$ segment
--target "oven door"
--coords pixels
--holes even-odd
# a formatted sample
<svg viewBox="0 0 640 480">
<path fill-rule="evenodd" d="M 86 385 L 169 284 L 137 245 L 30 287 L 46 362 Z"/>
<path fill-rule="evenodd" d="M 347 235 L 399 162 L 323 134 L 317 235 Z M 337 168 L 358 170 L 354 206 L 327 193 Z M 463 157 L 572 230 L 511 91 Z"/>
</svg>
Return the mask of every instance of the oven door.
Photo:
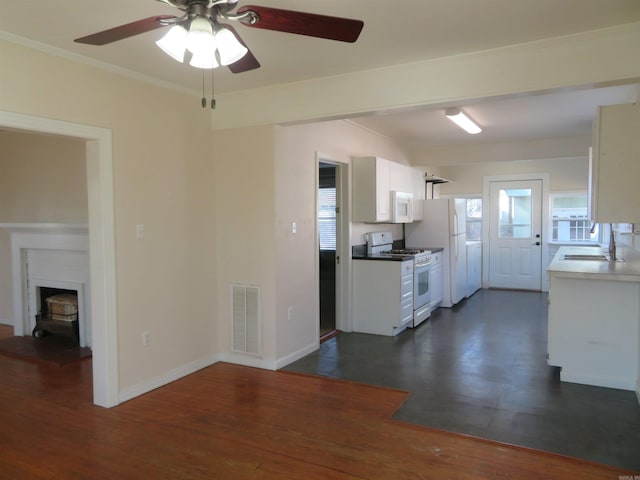
<svg viewBox="0 0 640 480">
<path fill-rule="evenodd" d="M 417 310 L 426 305 L 430 302 L 430 261 L 418 263 L 414 264 L 414 311 Z"/>
</svg>

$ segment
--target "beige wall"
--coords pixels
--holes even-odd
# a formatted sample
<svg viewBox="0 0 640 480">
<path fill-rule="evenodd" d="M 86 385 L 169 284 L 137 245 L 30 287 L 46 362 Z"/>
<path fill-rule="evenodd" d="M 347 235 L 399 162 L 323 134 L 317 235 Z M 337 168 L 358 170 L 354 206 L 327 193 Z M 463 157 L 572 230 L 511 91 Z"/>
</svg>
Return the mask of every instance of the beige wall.
<svg viewBox="0 0 640 480">
<path fill-rule="evenodd" d="M 588 184 L 588 157 L 579 157 L 577 158 L 564 158 L 548 160 L 538 160 L 511 162 L 495 162 L 480 164 L 445 166 L 440 167 L 440 174 L 453 182 L 440 186 L 440 193 L 446 195 L 461 194 L 483 194 L 483 176 L 534 173 L 549 173 L 551 192 L 582 190 L 586 191 Z"/>
<path fill-rule="evenodd" d="M 50 136 L 5 131 L 0 133 L 0 223 L 29 222 L 86 223 L 88 218 L 87 208 L 85 151 L 84 142 L 80 140 Z"/>
<path fill-rule="evenodd" d="M 10 131 L 1 131 L 0 136 L 0 223 L 27 223 L 34 222 L 75 223 L 87 223 L 86 167 L 84 142 L 72 139 Z M 13 315 L 10 237 L 9 231 L 0 228 L 0 323 L 11 324 Z"/>
<path fill-rule="evenodd" d="M 262 295 L 263 351 L 261 365 L 272 365 L 316 344 L 319 326 L 317 322 L 317 282 L 315 270 L 316 242 L 316 183 L 317 153 L 322 154 L 322 159 L 349 164 L 352 156 L 378 155 L 400 163 L 409 163 L 405 152 L 388 139 L 344 121 L 330 121 L 302 125 L 279 127 L 256 127 L 212 132 L 215 154 L 217 219 L 221 226 L 218 239 L 219 307 L 221 351 L 230 354 L 230 283 L 240 283 L 260 286 Z M 367 230 L 392 227 L 398 231 L 398 226 L 356 224 L 354 230 Z M 297 234 L 291 234 L 291 222 L 297 222 Z M 250 364 L 252 359 L 235 359 Z"/>
<path fill-rule="evenodd" d="M 119 382 L 121 390 L 135 387 L 216 354 L 216 297 L 210 293 L 216 291 L 214 198 L 210 195 L 213 176 L 208 112 L 200 108 L 197 99 L 148 84 L 0 40 L 0 109 L 8 111 L 111 129 L 114 168 Z M 144 224 L 146 234 L 144 240 L 135 240 L 135 224 Z M 151 344 L 143 349 L 140 333 L 145 330 L 151 331 Z"/>
<path fill-rule="evenodd" d="M 316 253 L 316 185 L 317 171 L 316 153 L 321 154 L 323 159 L 348 164 L 352 157 L 377 155 L 396 162 L 407 164 L 409 159 L 405 151 L 387 138 L 370 132 L 345 121 L 329 121 L 296 126 L 280 127 L 276 129 L 276 204 L 276 300 L 277 351 L 279 359 L 301 350 L 314 342 L 318 334 L 317 311 L 317 283 L 314 264 Z M 399 226 L 353 224 L 352 229 L 352 243 L 356 232 L 392 228 L 397 232 Z M 298 227 L 296 235 L 290 233 L 290 225 L 294 220 Z M 292 308 L 292 319 L 288 318 L 288 307 Z"/>
<path fill-rule="evenodd" d="M 410 158 L 387 140 L 358 130 L 343 122 L 285 127 L 263 126 L 424 105 L 434 105 L 477 98 L 637 80 L 640 76 L 637 54 L 640 23 L 614 29 L 449 58 L 432 60 L 348 75 L 220 95 L 216 111 L 199 109 L 199 99 L 4 41 L 0 41 L 0 110 L 111 129 L 113 141 L 117 288 L 118 356 L 121 389 L 132 388 L 215 354 L 228 342 L 229 284 L 233 281 L 261 284 L 265 317 L 265 355 L 270 359 L 284 358 L 305 347 L 317 327 L 307 314 L 315 294 L 309 254 L 315 215 L 313 200 L 316 150 L 338 161 L 348 162 L 350 156 L 378 155 L 406 164 Z M 145 224 L 146 238 L 135 240 L 135 225 Z M 151 331 L 151 345 L 142 348 L 141 331 Z M 289 221 L 297 220 L 300 234 L 288 235 Z M 211 142 L 210 125 L 217 129 L 239 128 L 215 133 Z M 287 307 L 293 306 L 292 320 L 288 320 Z M 467 188 L 479 191 L 471 181 Z M 195 73 L 185 66 L 185 75 Z"/>
</svg>

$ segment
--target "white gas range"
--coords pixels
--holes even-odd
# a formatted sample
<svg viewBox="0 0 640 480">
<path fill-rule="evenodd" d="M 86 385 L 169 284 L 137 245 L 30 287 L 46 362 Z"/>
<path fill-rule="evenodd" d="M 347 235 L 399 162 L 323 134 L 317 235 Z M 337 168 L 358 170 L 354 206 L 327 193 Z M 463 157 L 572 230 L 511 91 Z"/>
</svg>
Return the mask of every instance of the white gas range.
<svg viewBox="0 0 640 480">
<path fill-rule="evenodd" d="M 429 284 L 430 270 L 430 266 L 432 259 L 430 250 L 413 248 L 403 249 L 393 249 L 393 240 L 391 232 L 382 231 L 380 232 L 371 232 L 366 234 L 367 242 L 367 251 L 368 255 L 388 256 L 412 259 L 414 266 L 413 270 L 414 274 L 413 289 L 413 320 L 409 327 L 416 327 L 429 318 L 431 312 L 430 303 L 430 288 Z"/>
</svg>

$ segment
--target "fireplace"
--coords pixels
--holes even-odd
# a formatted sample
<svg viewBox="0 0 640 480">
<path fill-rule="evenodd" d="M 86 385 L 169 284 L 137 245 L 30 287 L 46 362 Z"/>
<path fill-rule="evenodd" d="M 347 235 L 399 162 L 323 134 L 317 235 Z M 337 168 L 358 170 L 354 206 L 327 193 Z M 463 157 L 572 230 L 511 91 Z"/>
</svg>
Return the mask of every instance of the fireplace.
<svg viewBox="0 0 640 480">
<path fill-rule="evenodd" d="M 11 238 L 14 318 L 14 334 L 19 336 L 32 334 L 36 324 L 37 316 L 43 312 L 42 296 L 47 296 L 48 289 L 67 291 L 72 291 L 77 297 L 78 318 L 77 322 L 80 347 L 91 347 L 92 337 L 88 230 L 86 226 L 67 224 L 10 224 Z"/>
<path fill-rule="evenodd" d="M 79 330 L 78 299 L 77 291 L 65 289 L 46 287 L 36 287 L 36 297 L 39 298 L 39 311 L 35 318 L 36 324 L 33 330 L 32 335 L 37 338 L 50 334 L 71 339 L 73 346 L 78 346 L 80 342 Z"/>
</svg>

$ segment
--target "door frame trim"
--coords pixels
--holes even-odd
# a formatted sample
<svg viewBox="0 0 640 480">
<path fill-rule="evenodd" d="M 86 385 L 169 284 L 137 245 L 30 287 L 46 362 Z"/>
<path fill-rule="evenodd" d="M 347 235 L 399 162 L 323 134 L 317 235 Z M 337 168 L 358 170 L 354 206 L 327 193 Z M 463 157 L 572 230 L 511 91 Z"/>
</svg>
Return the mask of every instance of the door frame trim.
<svg viewBox="0 0 640 480">
<path fill-rule="evenodd" d="M 546 273 L 546 267 L 549 262 L 548 242 L 549 212 L 549 173 L 528 173 L 526 174 L 515 174 L 488 176 L 483 176 L 483 194 L 482 198 L 483 212 L 482 226 L 483 234 L 483 264 L 487 268 L 483 268 L 482 277 L 482 284 L 483 288 L 489 288 L 489 275 L 490 255 L 491 247 L 489 234 L 491 209 L 490 208 L 490 186 L 492 182 L 501 182 L 535 180 L 539 180 L 542 182 L 541 237 L 542 246 L 541 257 L 541 291 L 546 292 L 549 290 L 549 282 Z"/>
<path fill-rule="evenodd" d="M 118 370 L 118 339 L 116 298 L 117 282 L 116 275 L 114 185 L 112 142 L 112 133 L 110 129 L 17 113 L 0 110 L 0 127 L 6 127 L 28 132 L 49 134 L 85 140 L 86 150 L 89 241 L 90 277 L 92 324 L 93 403 L 103 407 L 112 407 L 118 404 L 119 377 Z"/>
<path fill-rule="evenodd" d="M 339 235 L 336 239 L 336 250 L 340 255 L 341 261 L 336 267 L 336 329 L 346 332 L 352 332 L 351 303 L 351 225 L 350 219 L 351 197 L 349 188 L 350 182 L 350 165 L 337 160 L 330 155 L 316 151 L 315 174 L 316 178 L 315 185 L 315 250 L 315 266 L 316 326 L 319 327 L 319 310 L 320 305 L 319 290 L 319 242 L 317 213 L 318 209 L 319 163 L 328 163 L 336 166 L 336 188 L 340 193 L 340 216 Z M 319 342 L 319 328 L 315 331 Z"/>
</svg>

